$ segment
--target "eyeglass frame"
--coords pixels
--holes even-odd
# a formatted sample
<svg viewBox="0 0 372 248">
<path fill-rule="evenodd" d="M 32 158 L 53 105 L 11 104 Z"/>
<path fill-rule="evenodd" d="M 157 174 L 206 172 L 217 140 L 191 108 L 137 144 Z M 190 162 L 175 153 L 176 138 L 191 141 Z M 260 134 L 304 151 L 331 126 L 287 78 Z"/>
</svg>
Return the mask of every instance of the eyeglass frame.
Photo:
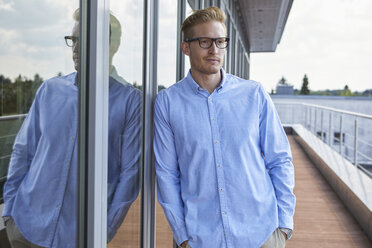
<svg viewBox="0 0 372 248">
<path fill-rule="evenodd" d="M 79 37 L 77 36 L 64 36 L 65 42 L 68 47 L 73 47 L 74 45 L 75 44 L 79 41 Z M 71 40 L 72 41 L 72 45 L 69 45 L 68 40 Z"/>
<path fill-rule="evenodd" d="M 216 47 L 220 49 L 224 49 L 228 47 L 229 43 L 229 37 L 220 37 L 216 38 L 204 37 L 197 37 L 195 38 L 185 39 L 184 42 L 188 42 L 189 43 L 194 41 L 198 41 L 200 47 L 204 49 L 208 49 L 212 47 L 213 43 L 215 43 Z M 209 47 L 202 47 L 200 41 L 202 39 L 207 39 L 212 40 L 212 41 Z M 226 46 L 222 48 L 219 47 L 216 42 L 219 39 L 225 39 L 226 43 Z"/>
</svg>

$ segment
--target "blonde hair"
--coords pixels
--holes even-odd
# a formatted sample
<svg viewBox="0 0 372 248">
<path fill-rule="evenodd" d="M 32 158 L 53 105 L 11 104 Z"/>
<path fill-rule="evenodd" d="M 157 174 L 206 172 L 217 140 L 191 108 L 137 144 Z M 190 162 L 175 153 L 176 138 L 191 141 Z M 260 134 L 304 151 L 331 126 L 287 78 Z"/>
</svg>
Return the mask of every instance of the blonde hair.
<svg viewBox="0 0 372 248">
<path fill-rule="evenodd" d="M 193 32 L 192 28 L 196 25 L 209 22 L 214 21 L 220 22 L 223 26 L 226 31 L 226 27 L 224 23 L 226 18 L 225 14 L 220 8 L 212 6 L 208 8 L 199 10 L 194 10 L 192 14 L 184 20 L 181 26 L 181 31 L 183 36 L 183 40 L 185 40 L 189 38 L 192 38 Z"/>
</svg>

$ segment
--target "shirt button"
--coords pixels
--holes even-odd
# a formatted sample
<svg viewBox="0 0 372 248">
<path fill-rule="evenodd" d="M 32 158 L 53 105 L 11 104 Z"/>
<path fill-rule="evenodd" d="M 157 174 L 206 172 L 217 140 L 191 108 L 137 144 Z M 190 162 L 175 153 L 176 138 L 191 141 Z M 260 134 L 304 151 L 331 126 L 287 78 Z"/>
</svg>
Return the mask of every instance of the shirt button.
<svg viewBox="0 0 372 248">
<path fill-rule="evenodd" d="M 212 117 L 211 120 L 214 121 L 216 119 Z"/>
<path fill-rule="evenodd" d="M 58 204 L 57 207 L 58 208 L 60 208 L 62 206 Z"/>
<path fill-rule="evenodd" d="M 218 141 L 213 142 L 216 144 L 218 144 Z"/>
<path fill-rule="evenodd" d="M 72 137 L 71 140 L 74 140 L 75 138 L 76 137 Z"/>
<path fill-rule="evenodd" d="M 70 161 L 71 160 L 66 160 L 66 163 L 69 163 Z"/>
<path fill-rule="evenodd" d="M 217 164 L 217 167 L 220 168 L 222 166 L 219 164 Z"/>
<path fill-rule="evenodd" d="M 220 188 L 220 191 L 223 191 L 223 188 Z"/>
<path fill-rule="evenodd" d="M 222 215 L 225 215 L 226 213 L 227 212 L 222 212 Z"/>
</svg>

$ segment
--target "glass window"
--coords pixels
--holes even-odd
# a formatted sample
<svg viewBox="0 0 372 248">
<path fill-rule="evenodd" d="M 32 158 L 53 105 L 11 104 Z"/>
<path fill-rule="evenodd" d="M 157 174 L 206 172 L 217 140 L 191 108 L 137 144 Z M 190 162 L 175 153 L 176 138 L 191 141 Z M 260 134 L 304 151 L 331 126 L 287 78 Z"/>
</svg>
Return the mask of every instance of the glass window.
<svg viewBox="0 0 372 248">
<path fill-rule="evenodd" d="M 157 64 L 158 72 L 158 81 L 159 91 L 164 88 L 168 88 L 168 87 L 176 82 L 176 68 L 177 34 L 177 1 L 167 0 L 159 0 L 159 17 L 158 38 L 158 66 Z"/>
<path fill-rule="evenodd" d="M 33 1 L 0 1 L 0 31 L 2 37 L 0 43 L 0 66 L 1 70 L 0 81 L 0 208 L 6 224 L 20 230 L 27 240 L 40 246 L 55 246 L 60 247 L 75 246 L 77 238 L 77 205 L 78 127 L 79 77 L 77 72 L 79 65 L 79 27 L 74 19 L 79 16 L 79 0 L 52 1 L 37 0 Z M 11 243 L 16 240 L 17 236 L 9 236 Z M 2 238 L 0 247 L 7 246 Z M 0 219 L 1 228 L 4 220 Z"/>
<path fill-rule="evenodd" d="M 190 69 L 190 64 L 189 57 L 187 56 L 185 56 L 185 75 L 186 77 Z M 186 6 L 186 18 L 192 14 L 192 9 L 189 3 L 187 1 Z"/>
<path fill-rule="evenodd" d="M 108 227 L 108 247 L 140 247 L 140 218 L 141 214 L 140 207 L 141 144 L 142 114 L 142 100 L 143 80 L 142 76 L 143 58 L 143 1 L 128 0 L 130 1 L 111 0 L 110 5 L 111 10 L 110 17 L 109 58 L 109 94 L 108 149 L 108 181 L 107 185 L 108 191 L 107 213 Z"/>
<path fill-rule="evenodd" d="M 159 0 L 159 11 L 158 44 L 158 62 L 157 66 L 158 72 L 158 91 L 167 88 L 176 82 L 176 70 L 178 65 L 176 64 L 177 50 L 177 10 L 177 1 L 169 0 Z M 173 234 L 164 213 L 163 209 L 156 199 L 156 247 L 173 247 Z"/>
</svg>

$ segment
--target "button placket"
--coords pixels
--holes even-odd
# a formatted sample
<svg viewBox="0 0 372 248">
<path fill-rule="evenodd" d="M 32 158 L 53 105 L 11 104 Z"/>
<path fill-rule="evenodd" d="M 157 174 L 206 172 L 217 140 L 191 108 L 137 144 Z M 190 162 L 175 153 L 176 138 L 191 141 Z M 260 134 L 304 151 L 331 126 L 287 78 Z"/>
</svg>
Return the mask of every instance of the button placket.
<svg viewBox="0 0 372 248">
<path fill-rule="evenodd" d="M 211 122 L 212 136 L 214 147 L 214 155 L 216 163 L 215 163 L 217 175 L 217 184 L 220 202 L 221 217 L 224 230 L 224 235 L 228 237 L 226 237 L 227 247 L 229 247 L 229 235 L 230 231 L 229 230 L 227 210 L 227 201 L 225 193 L 225 186 L 223 170 L 222 163 L 222 156 L 220 143 L 218 123 L 213 102 L 211 95 L 208 99 L 208 105 L 210 118 Z"/>
</svg>

